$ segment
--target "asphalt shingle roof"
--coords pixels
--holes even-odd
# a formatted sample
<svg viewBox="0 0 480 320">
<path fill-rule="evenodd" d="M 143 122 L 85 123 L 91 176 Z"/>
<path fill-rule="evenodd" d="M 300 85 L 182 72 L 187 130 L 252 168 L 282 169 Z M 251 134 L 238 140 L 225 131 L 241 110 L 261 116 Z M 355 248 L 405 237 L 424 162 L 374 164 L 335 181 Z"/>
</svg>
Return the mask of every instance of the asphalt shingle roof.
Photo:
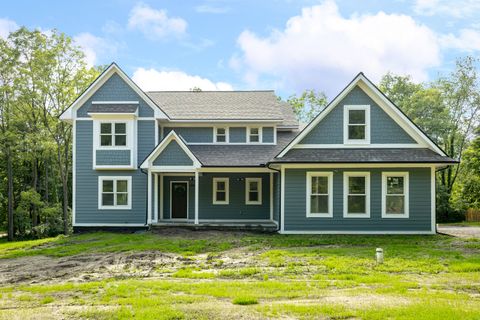
<svg viewBox="0 0 480 320">
<path fill-rule="evenodd" d="M 293 112 L 289 105 L 284 102 L 279 101 L 273 91 L 164 91 L 158 91 L 154 92 L 145 92 L 172 120 L 264 120 L 271 120 L 284 121 L 286 126 L 294 126 L 298 125 Z"/>
<path fill-rule="evenodd" d="M 292 149 L 281 158 L 276 158 L 271 162 L 302 163 L 456 163 L 457 161 L 448 157 L 444 157 L 429 149 L 425 148 L 379 148 L 375 149 L 365 148 L 354 149 L 350 148 L 342 149 Z"/>
<path fill-rule="evenodd" d="M 93 104 L 88 108 L 88 113 L 133 113 L 137 111 L 138 105 L 136 104 Z"/>
</svg>

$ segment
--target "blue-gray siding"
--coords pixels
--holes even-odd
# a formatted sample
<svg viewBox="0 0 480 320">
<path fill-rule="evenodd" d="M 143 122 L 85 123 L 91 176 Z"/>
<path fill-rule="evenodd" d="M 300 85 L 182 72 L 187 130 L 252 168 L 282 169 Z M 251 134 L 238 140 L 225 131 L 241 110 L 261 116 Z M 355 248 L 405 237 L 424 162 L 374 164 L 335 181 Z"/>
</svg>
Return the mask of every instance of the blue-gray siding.
<svg viewBox="0 0 480 320">
<path fill-rule="evenodd" d="M 274 188 L 273 197 L 274 195 L 273 204 L 273 220 L 277 221 L 278 223 L 280 220 L 280 198 L 281 194 L 280 185 L 280 174 L 278 173 L 274 173 L 273 178 L 273 190 Z"/>
<path fill-rule="evenodd" d="M 96 150 L 96 165 L 123 165 L 127 166 L 130 165 L 130 161 L 131 151 L 129 150 Z"/>
<path fill-rule="evenodd" d="M 410 168 L 368 169 L 356 168 L 354 169 L 333 169 L 334 174 L 333 181 L 333 218 L 306 218 L 306 171 L 332 171 L 332 169 L 319 170 L 315 169 L 285 169 L 285 230 L 290 231 L 406 231 L 431 231 L 431 168 Z M 381 218 L 381 174 L 386 171 L 409 171 L 409 218 Z M 370 205 L 371 213 L 371 218 L 343 218 L 343 171 L 369 171 L 371 182 Z"/>
<path fill-rule="evenodd" d="M 158 156 L 153 162 L 153 165 L 158 166 L 193 166 L 193 161 L 185 152 L 175 140 L 172 140 L 162 151 Z"/>
<path fill-rule="evenodd" d="M 246 127 L 230 127 L 229 132 L 229 138 L 231 143 L 245 143 L 246 141 Z"/>
<path fill-rule="evenodd" d="M 121 77 L 116 74 L 114 74 L 85 102 L 77 111 L 77 117 L 89 117 L 88 112 L 92 101 L 139 101 L 139 117 L 154 117 L 154 112 L 150 106 L 143 100 L 140 97 Z"/>
<path fill-rule="evenodd" d="M 195 189 L 193 181 L 190 182 L 193 177 L 185 176 L 163 176 L 163 184 L 164 182 L 162 193 L 163 191 L 163 201 L 164 199 L 163 208 L 163 219 L 167 220 L 171 218 L 171 214 L 170 207 L 171 205 L 170 200 L 170 185 L 172 181 L 185 181 L 189 182 L 188 195 L 188 219 L 194 219 L 195 213 Z M 159 181 L 160 184 L 160 178 Z"/>
<path fill-rule="evenodd" d="M 100 224 L 127 223 L 144 224 L 146 221 L 146 214 L 147 176 L 139 170 L 116 170 L 102 171 L 92 170 L 92 156 L 93 130 L 91 121 L 76 121 L 76 205 L 75 209 L 76 217 L 76 223 L 96 223 Z M 98 176 L 132 176 L 132 210 L 98 210 Z M 154 143 L 155 121 L 146 120 L 144 121 L 138 121 L 138 159 L 142 159 L 154 148 Z"/>
<path fill-rule="evenodd" d="M 167 136 L 172 129 L 188 143 L 213 143 L 213 127 L 173 127 L 175 128 L 169 127 L 165 127 L 163 131 L 164 136 Z"/>
<path fill-rule="evenodd" d="M 262 132 L 262 134 L 263 140 L 261 140 L 265 143 L 273 143 L 274 141 L 274 128 L 272 127 L 263 127 Z"/>
<path fill-rule="evenodd" d="M 371 144 L 399 144 L 416 143 L 414 140 L 359 87 L 355 87 L 350 93 L 346 95 L 330 113 L 326 115 L 324 119 L 301 140 L 300 144 L 343 144 L 343 117 L 345 105 L 370 105 Z"/>
</svg>

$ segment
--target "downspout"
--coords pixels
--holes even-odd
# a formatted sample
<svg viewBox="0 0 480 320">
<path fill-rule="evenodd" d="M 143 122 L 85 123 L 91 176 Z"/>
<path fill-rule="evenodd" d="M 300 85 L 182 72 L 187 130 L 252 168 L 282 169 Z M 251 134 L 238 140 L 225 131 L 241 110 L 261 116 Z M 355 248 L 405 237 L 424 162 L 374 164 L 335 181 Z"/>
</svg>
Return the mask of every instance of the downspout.
<svg viewBox="0 0 480 320">
<path fill-rule="evenodd" d="M 270 167 L 270 163 L 267 163 L 266 166 L 269 169 L 278 172 L 279 176 L 280 180 L 281 178 L 281 171 L 277 169 L 272 168 Z M 279 222 L 277 226 L 276 232 L 278 232 L 280 230 L 280 226 L 282 222 L 281 219 L 281 214 L 279 214 Z M 280 189 L 279 198 L 279 209 L 281 213 L 281 203 L 282 203 L 281 199 L 282 193 Z M 281 186 L 280 184 L 280 188 L 281 190 Z"/>
</svg>

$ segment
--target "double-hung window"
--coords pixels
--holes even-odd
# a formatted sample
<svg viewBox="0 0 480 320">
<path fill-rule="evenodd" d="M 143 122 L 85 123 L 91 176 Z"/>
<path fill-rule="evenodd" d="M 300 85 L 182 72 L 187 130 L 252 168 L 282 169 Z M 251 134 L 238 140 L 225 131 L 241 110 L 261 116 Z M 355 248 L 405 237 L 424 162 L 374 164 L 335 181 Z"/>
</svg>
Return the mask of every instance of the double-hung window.
<svg viewBox="0 0 480 320">
<path fill-rule="evenodd" d="M 344 217 L 349 218 L 370 218 L 370 172 L 344 172 Z"/>
<path fill-rule="evenodd" d="M 307 172 L 307 179 L 306 183 L 307 187 L 306 208 L 307 208 L 306 217 L 333 217 L 333 199 L 332 195 L 333 189 L 333 172 Z"/>
<path fill-rule="evenodd" d="M 349 144 L 366 144 L 370 143 L 370 106 L 366 105 L 346 105 L 344 111 L 344 143 Z"/>
<path fill-rule="evenodd" d="M 247 178 L 245 179 L 246 187 L 246 204 L 249 205 L 261 205 L 262 203 L 262 179 L 260 178 Z"/>
<path fill-rule="evenodd" d="M 127 146 L 127 127 L 126 123 L 122 122 L 101 122 L 100 125 L 100 147 L 116 147 L 118 146 L 123 147 Z"/>
<path fill-rule="evenodd" d="M 408 200 L 409 190 L 408 186 L 409 182 L 409 177 L 408 172 L 382 172 L 382 218 L 409 218 L 409 205 Z"/>
<path fill-rule="evenodd" d="M 99 178 L 99 209 L 131 209 L 131 176 L 123 177 L 115 177 L 103 176 Z"/>
<path fill-rule="evenodd" d="M 228 132 L 227 128 L 223 127 L 216 127 L 215 130 L 215 135 L 214 135 L 216 144 L 217 143 L 224 143 L 228 142 Z"/>
<path fill-rule="evenodd" d="M 213 204 L 229 204 L 229 178 L 213 178 Z"/>
<path fill-rule="evenodd" d="M 261 128 L 259 127 L 249 127 L 248 130 L 248 142 L 251 143 L 261 143 Z"/>
</svg>

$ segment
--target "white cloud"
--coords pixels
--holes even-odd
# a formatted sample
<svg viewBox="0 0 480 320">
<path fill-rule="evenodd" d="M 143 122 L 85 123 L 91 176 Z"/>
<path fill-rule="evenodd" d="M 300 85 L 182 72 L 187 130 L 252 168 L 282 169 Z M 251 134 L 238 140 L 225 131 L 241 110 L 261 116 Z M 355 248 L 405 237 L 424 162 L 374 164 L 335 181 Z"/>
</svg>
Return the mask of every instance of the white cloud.
<svg viewBox="0 0 480 320">
<path fill-rule="evenodd" d="M 334 1 L 326 1 L 319 5 L 304 8 L 301 14 L 288 19 L 284 30 L 274 30 L 268 37 L 261 37 L 249 31 L 242 32 L 237 40 L 242 52 L 232 57 L 231 64 L 238 69 L 243 70 L 245 79 L 253 85 L 262 77 L 272 77 L 296 89 L 319 88 L 331 93 L 331 89 L 338 90 L 338 86 L 332 87 L 332 83 L 345 83 L 360 71 L 364 71 L 375 82 L 388 71 L 403 74 L 410 74 L 416 80 L 427 80 L 427 68 L 440 65 L 440 45 L 434 32 L 427 27 L 417 23 L 410 16 L 380 12 L 362 15 L 355 14 L 350 17 L 342 17 Z"/>
<path fill-rule="evenodd" d="M 230 12 L 230 8 L 226 7 L 215 6 L 207 4 L 203 4 L 195 7 L 195 10 L 200 13 L 220 14 L 223 14 L 228 12 L 229 10 Z"/>
<path fill-rule="evenodd" d="M 451 16 L 457 18 L 459 18 L 476 15 L 480 10 L 480 1 L 476 0 L 454 0 L 456 1 L 448 0 L 416 0 L 414 6 L 414 10 L 416 14 L 429 16 L 436 15 L 444 15 Z"/>
<path fill-rule="evenodd" d="M 9 34 L 10 33 L 18 29 L 19 27 L 16 23 L 15 21 L 5 18 L 0 18 L 0 38 L 7 38 Z"/>
<path fill-rule="evenodd" d="M 132 10 L 128 22 L 128 28 L 140 30 L 146 37 L 153 40 L 165 38 L 171 36 L 180 36 L 185 35 L 188 23 L 184 19 L 177 17 L 169 17 L 166 11 L 154 9 L 147 5 L 139 2 Z"/>
<path fill-rule="evenodd" d="M 88 66 L 93 66 L 99 63 L 99 56 L 110 56 L 116 52 L 116 45 L 112 42 L 87 32 L 76 35 L 72 40 L 81 48 L 85 55 L 85 59 Z"/>
<path fill-rule="evenodd" d="M 446 35 L 441 36 L 440 40 L 442 47 L 451 49 L 455 49 L 466 52 L 471 53 L 475 51 L 480 51 L 480 32 L 476 30 L 470 29 L 461 29 L 457 37 L 451 33 Z"/>
<path fill-rule="evenodd" d="M 230 91 L 234 89 L 229 83 L 221 82 L 214 82 L 208 79 L 195 75 L 190 75 L 181 71 L 160 71 L 153 69 L 138 68 L 133 74 L 132 79 L 145 91 L 188 91 L 195 87 L 197 87 L 205 91 L 211 90 L 212 91 Z"/>
</svg>

